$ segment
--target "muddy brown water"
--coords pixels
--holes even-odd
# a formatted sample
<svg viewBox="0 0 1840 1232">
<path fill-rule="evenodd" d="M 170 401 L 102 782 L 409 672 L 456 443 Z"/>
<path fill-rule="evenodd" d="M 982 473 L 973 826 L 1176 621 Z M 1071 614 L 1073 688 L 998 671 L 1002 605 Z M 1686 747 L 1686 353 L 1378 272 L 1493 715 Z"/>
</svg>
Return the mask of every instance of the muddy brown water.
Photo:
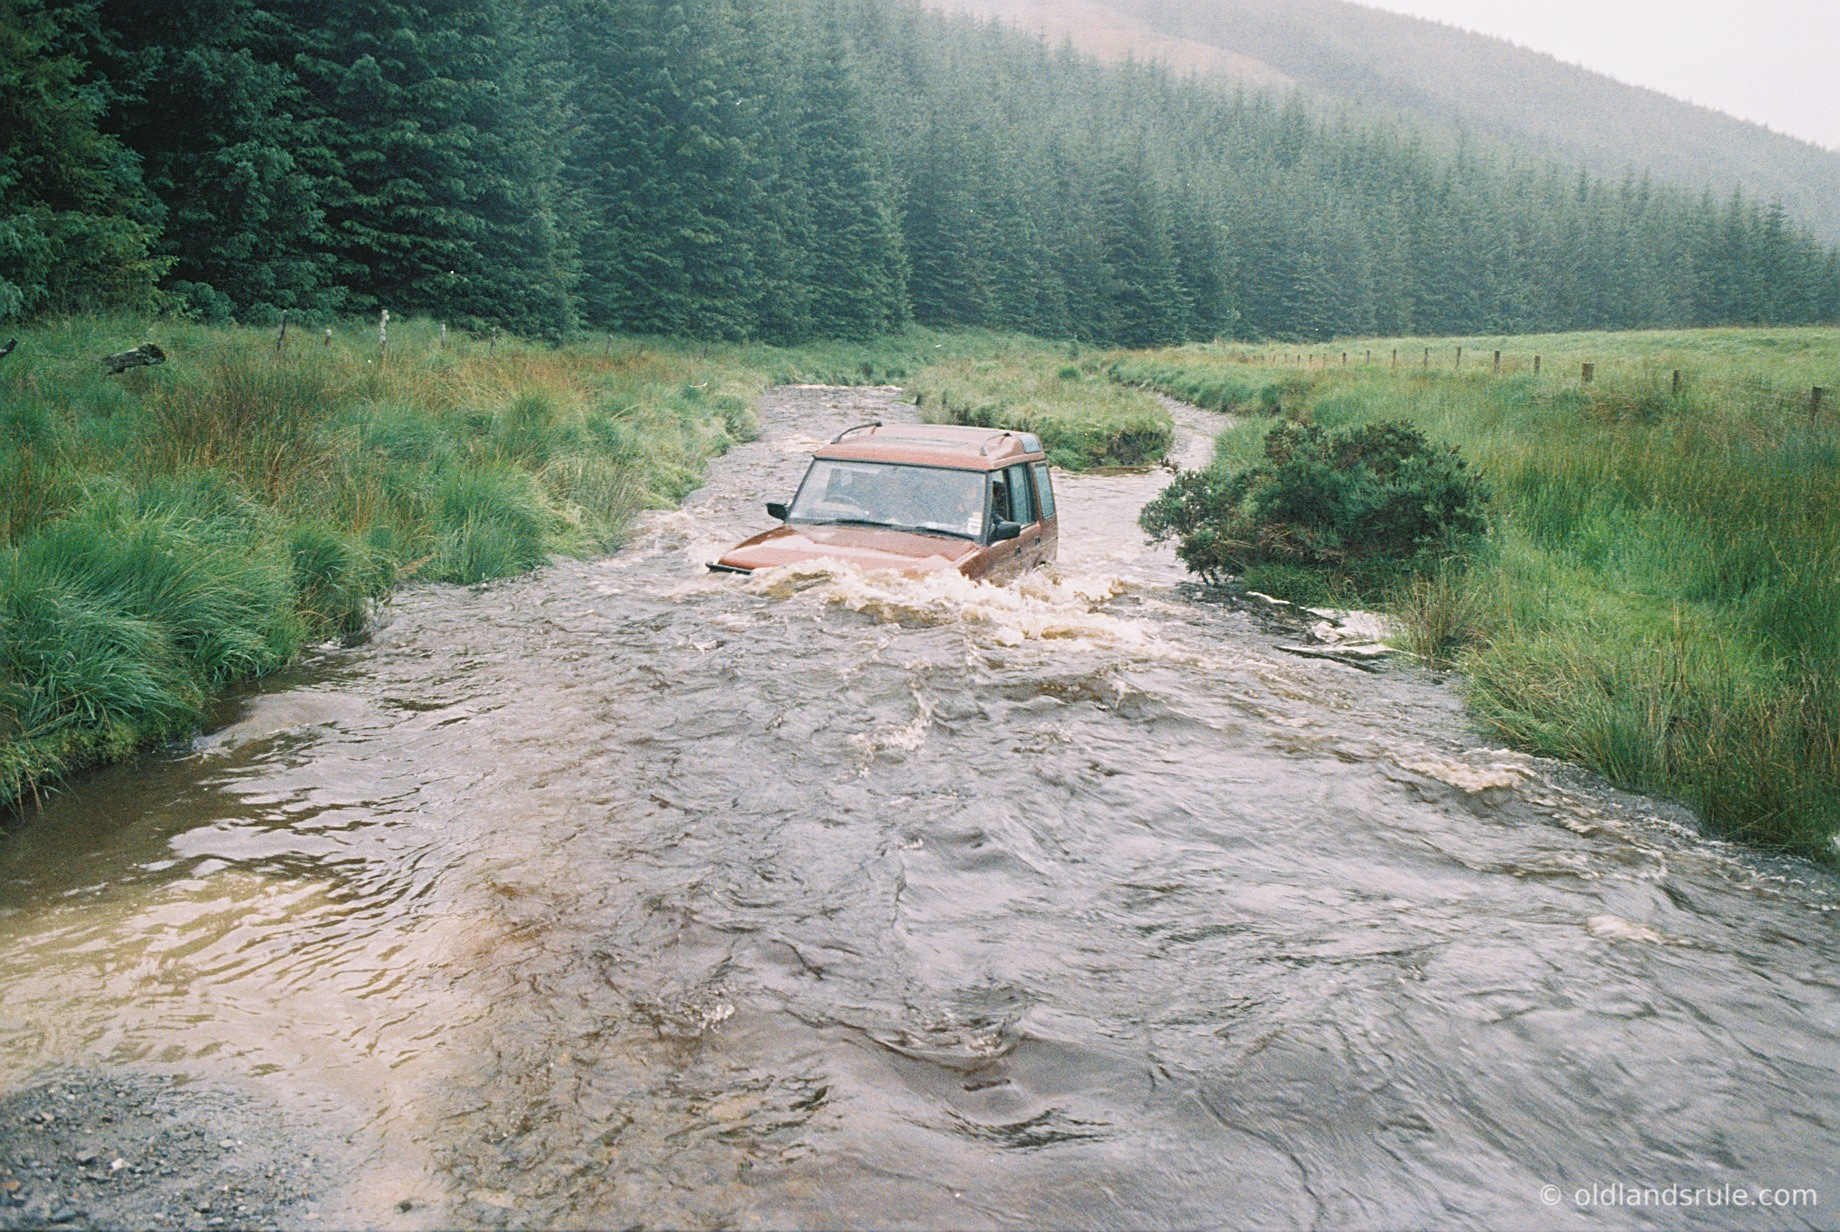
<svg viewBox="0 0 1840 1232">
<path fill-rule="evenodd" d="M 0 1092 L 69 1066 L 233 1084 L 342 1143 L 356 1163 L 310 1213 L 362 1225 L 1031 1227 L 1834 1226 L 1840 1101 L 1840 975 L 1831 877 L 1702 839 L 1680 812 L 1495 747 L 1469 725 L 1450 682 L 1402 664 L 1375 674 L 1278 653 L 1279 635 L 1187 584 L 1169 552 L 1145 548 L 1133 518 L 1165 473 L 1057 478 L 1065 525 L 1061 567 L 1009 588 L 816 571 L 747 580 L 703 572 L 715 550 L 766 524 L 762 501 L 788 496 L 815 442 L 863 419 L 913 414 L 888 391 L 792 389 L 765 398 L 762 439 L 720 459 L 684 510 L 650 516 L 625 553 L 490 587 L 410 590 L 366 646 L 330 652 L 244 699 L 192 749 L 83 778 L 0 846 Z M 1823 1206 L 1711 1206 L 1729 1190 L 1815 1189 Z M 1678 1188 L 1674 1205 L 1604 1204 L 1616 1184 Z M 1191 456 L 1205 455 L 1206 416 L 1183 412 Z"/>
</svg>

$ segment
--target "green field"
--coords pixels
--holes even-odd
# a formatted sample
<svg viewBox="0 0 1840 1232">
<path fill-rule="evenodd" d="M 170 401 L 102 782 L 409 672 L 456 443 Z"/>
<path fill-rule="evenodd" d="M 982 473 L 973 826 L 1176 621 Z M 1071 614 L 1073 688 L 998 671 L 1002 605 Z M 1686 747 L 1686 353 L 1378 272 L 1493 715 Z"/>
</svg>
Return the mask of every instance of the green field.
<svg viewBox="0 0 1840 1232">
<path fill-rule="evenodd" d="M 1685 800 L 1721 835 L 1831 860 L 1840 830 L 1840 329 L 1726 330 L 1358 341 L 1313 347 L 1201 346 L 1117 356 L 1114 377 L 1236 415 L 1218 442 L 1216 465 L 1237 468 L 1253 460 L 1273 413 L 1335 426 L 1405 418 L 1478 464 L 1493 490 L 1493 544 L 1476 561 L 1387 596 L 1419 650 L 1457 663 L 1469 677 L 1473 707 L 1495 731 L 1521 748 L 1595 767 L 1618 784 Z M 1813 389 L 1831 390 L 1817 412 Z"/>
</svg>

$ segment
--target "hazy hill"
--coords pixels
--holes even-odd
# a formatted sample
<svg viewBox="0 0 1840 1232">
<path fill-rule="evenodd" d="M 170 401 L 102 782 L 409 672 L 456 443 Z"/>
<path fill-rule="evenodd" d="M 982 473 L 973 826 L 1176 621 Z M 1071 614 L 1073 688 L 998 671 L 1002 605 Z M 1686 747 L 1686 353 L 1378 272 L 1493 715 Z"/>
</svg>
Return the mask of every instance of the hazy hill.
<svg viewBox="0 0 1840 1232">
<path fill-rule="evenodd" d="M 1840 154 L 1648 89 L 1632 86 L 1499 39 L 1337 0 L 948 0 L 926 0 L 939 8 L 996 17 L 1102 56 L 1147 58 L 1266 86 L 1296 86 L 1333 101 L 1358 103 L 1436 126 L 1509 141 L 1613 177 L 1633 169 L 1693 189 L 1709 187 L 1722 197 L 1741 184 L 1749 197 L 1780 200 L 1791 215 L 1827 241 L 1840 241 Z"/>
</svg>

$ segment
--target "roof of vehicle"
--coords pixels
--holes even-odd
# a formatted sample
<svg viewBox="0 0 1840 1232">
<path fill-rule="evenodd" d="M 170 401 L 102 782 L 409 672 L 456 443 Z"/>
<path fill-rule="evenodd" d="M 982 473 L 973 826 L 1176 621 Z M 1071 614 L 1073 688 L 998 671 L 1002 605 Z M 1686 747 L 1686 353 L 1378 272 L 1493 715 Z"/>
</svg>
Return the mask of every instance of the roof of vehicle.
<svg viewBox="0 0 1840 1232">
<path fill-rule="evenodd" d="M 963 469 L 992 470 L 1021 461 L 1039 460 L 1044 456 L 1039 438 L 1031 433 L 986 428 L 942 425 L 883 425 L 878 422 L 847 429 L 814 453 L 818 458 L 872 460 Z"/>
</svg>

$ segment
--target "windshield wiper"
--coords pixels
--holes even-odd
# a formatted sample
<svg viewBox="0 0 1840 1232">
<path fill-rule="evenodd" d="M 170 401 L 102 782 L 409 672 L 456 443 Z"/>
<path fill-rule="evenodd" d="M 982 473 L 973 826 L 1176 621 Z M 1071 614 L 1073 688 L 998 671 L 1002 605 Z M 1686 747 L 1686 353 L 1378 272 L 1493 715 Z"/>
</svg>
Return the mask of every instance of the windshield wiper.
<svg viewBox="0 0 1840 1232">
<path fill-rule="evenodd" d="M 795 519 L 791 521 L 809 525 L 835 525 L 858 526 L 880 529 L 886 529 L 910 533 L 932 534 L 975 541 L 979 538 L 976 534 L 960 531 L 937 525 L 923 524 L 916 525 L 859 518 Z"/>
<path fill-rule="evenodd" d="M 975 533 L 954 529 L 943 525 L 933 524 L 921 524 L 912 526 L 903 526 L 898 528 L 919 533 L 934 534 L 975 541 L 980 537 Z"/>
<path fill-rule="evenodd" d="M 897 528 L 892 523 L 862 518 L 830 518 L 798 519 L 793 520 L 815 525 L 845 525 L 881 528 Z"/>
</svg>

